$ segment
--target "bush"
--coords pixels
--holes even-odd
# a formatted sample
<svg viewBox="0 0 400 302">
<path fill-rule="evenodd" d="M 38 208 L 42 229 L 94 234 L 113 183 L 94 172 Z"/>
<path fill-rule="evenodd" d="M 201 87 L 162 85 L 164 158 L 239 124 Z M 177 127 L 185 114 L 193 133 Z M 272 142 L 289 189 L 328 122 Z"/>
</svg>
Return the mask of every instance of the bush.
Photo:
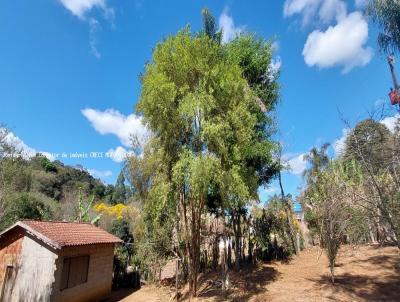
<svg viewBox="0 0 400 302">
<path fill-rule="evenodd" d="M 4 229 L 10 226 L 19 220 L 26 219 L 52 219 L 55 213 L 55 205 L 49 204 L 49 200 L 40 200 L 40 196 L 34 194 L 26 193 L 16 193 L 8 196 L 6 203 L 5 215 L 4 216 L 0 223 L 0 229 Z"/>
</svg>

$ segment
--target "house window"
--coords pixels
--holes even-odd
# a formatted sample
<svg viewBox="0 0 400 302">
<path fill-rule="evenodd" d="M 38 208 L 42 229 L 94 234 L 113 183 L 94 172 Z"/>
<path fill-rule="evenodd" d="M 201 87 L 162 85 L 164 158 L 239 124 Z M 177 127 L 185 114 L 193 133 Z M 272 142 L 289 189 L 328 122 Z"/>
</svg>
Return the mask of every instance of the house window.
<svg viewBox="0 0 400 302">
<path fill-rule="evenodd" d="M 89 256 L 87 255 L 85 256 L 74 257 L 68 258 L 64 258 L 63 265 L 62 273 L 60 290 L 65 290 L 63 289 L 71 288 L 80 284 L 87 282 L 88 276 L 89 260 Z"/>
</svg>

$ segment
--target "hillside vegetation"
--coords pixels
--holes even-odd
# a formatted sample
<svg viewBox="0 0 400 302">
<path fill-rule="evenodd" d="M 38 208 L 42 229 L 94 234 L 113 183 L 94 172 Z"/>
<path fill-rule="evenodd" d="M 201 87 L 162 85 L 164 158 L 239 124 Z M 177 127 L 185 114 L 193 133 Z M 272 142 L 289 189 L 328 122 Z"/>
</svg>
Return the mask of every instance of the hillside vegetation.
<svg viewBox="0 0 400 302">
<path fill-rule="evenodd" d="M 82 167 L 73 167 L 65 165 L 59 161 L 51 161 L 41 154 L 28 158 L 22 155 L 21 151 L 6 142 L 5 138 L 7 134 L 3 131 L 0 149 L 0 231 L 21 219 L 41 219 L 74 221 L 78 219 L 79 213 L 79 204 L 82 207 L 104 203 L 110 207 L 120 203 L 126 204 L 131 194 L 129 186 L 125 185 L 125 180 L 122 173 L 116 186 L 105 184 L 92 176 Z M 94 212 L 94 208 L 90 207 L 89 211 Z"/>
</svg>

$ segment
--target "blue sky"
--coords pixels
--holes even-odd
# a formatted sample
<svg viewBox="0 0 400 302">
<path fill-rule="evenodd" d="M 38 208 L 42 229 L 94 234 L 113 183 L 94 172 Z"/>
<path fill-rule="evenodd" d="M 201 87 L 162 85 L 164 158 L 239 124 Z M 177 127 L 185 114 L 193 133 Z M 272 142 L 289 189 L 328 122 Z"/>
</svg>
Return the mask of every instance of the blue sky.
<svg viewBox="0 0 400 302">
<path fill-rule="evenodd" d="M 376 48 L 377 29 L 362 16 L 363 1 L 319 0 L 257 1 L 165 1 L 57 0 L 21 1 L 0 1 L 0 122 L 11 128 L 13 140 L 26 150 L 65 154 L 64 162 L 72 165 L 81 164 L 94 175 L 109 183 L 114 183 L 121 167 L 118 157 L 129 149 L 129 133 L 134 132 L 143 141 L 147 133 L 133 110 L 140 92 L 139 77 L 146 61 L 150 61 L 152 49 L 158 41 L 189 24 L 195 32 L 201 28 L 201 9 L 208 6 L 224 29 L 226 42 L 242 31 L 252 31 L 267 39 L 275 38 L 277 47 L 273 67 L 280 67 L 281 98 L 277 114 L 278 136 L 284 145 L 284 156 L 293 169 L 284 174 L 284 184 L 287 192 L 297 194 L 301 181 L 301 173 L 305 166 L 302 155 L 315 145 L 338 140 L 342 137 L 345 126 L 341 119 L 339 112 L 352 123 L 364 117 L 379 104 L 386 102 L 391 81 L 385 58 Z M 269 194 L 278 193 L 277 186 L 274 182 L 270 187 L 259 190 L 264 201 Z M 88 158 L 71 158 L 71 153 L 87 153 Z M 90 158 L 90 152 L 103 152 L 103 158 Z M 336 156 L 333 147 L 329 154 Z M 106 152 L 114 158 L 104 157 Z"/>
</svg>

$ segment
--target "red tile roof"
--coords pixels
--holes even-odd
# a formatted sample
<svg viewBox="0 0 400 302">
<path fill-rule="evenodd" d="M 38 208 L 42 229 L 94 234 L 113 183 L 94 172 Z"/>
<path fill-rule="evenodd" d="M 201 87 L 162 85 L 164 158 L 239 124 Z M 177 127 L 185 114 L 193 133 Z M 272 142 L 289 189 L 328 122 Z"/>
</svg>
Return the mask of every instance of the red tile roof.
<svg viewBox="0 0 400 302">
<path fill-rule="evenodd" d="M 26 220 L 17 223 L 17 224 L 35 235 L 40 239 L 58 248 L 72 246 L 112 243 L 121 243 L 122 240 L 100 228 L 90 224 L 85 223 L 50 221 Z"/>
</svg>

